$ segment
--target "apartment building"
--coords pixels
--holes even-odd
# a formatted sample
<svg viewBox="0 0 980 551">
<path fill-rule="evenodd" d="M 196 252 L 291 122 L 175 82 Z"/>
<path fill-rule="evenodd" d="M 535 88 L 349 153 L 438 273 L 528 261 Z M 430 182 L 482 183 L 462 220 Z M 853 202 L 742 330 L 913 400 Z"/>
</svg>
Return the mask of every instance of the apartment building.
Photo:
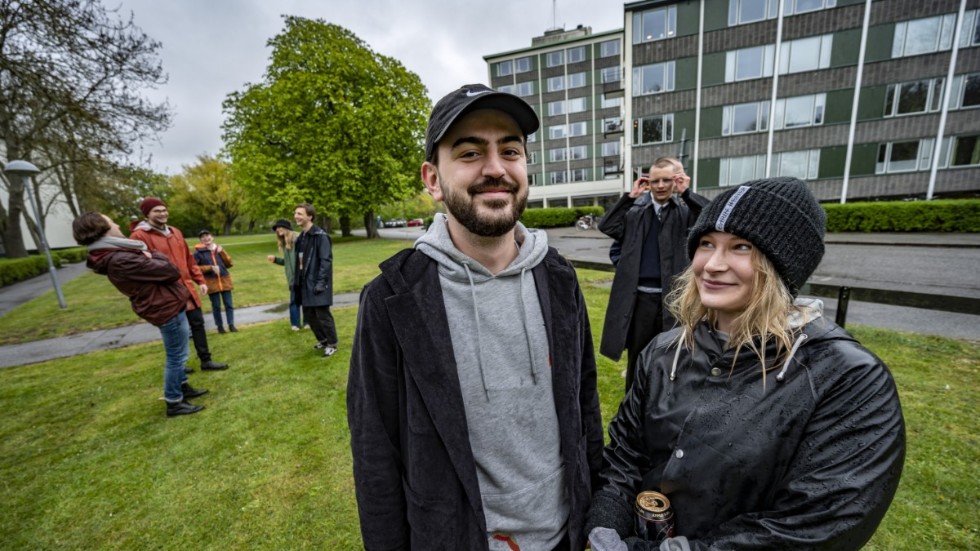
<svg viewBox="0 0 980 551">
<path fill-rule="evenodd" d="M 819 198 L 828 201 L 882 198 L 960 196 L 980 194 L 980 0 L 782 0 L 646 0 L 625 4 L 621 54 L 624 133 L 621 142 L 623 172 L 619 176 L 620 192 L 658 156 L 680 156 L 700 193 L 712 197 L 725 187 L 768 175 L 792 175 L 807 180 Z M 591 180 L 566 190 L 570 202 L 584 202 Z M 494 62 L 502 59 L 490 55 L 491 84 L 498 87 Z M 546 163 L 534 166 L 546 177 L 553 168 Z M 594 189 L 592 196 L 605 202 L 605 190 Z M 594 131 L 594 143 L 602 144 L 606 137 Z M 546 191 L 552 182 L 546 180 L 535 182 Z M 538 55 L 533 46 L 521 55 Z M 598 121 L 605 111 L 594 112 Z"/>
</svg>

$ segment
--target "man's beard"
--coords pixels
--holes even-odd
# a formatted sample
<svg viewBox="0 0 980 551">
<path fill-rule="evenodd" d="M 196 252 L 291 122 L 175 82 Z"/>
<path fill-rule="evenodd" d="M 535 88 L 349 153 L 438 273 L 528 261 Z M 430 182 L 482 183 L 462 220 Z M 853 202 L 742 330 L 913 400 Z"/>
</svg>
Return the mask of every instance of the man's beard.
<svg viewBox="0 0 980 551">
<path fill-rule="evenodd" d="M 519 191 L 519 186 L 502 179 L 486 179 L 461 191 L 444 184 L 440 176 L 440 182 L 446 207 L 450 214 L 471 233 L 483 237 L 500 237 L 513 229 L 526 208 L 528 196 L 526 188 L 522 195 Z M 501 189 L 501 187 L 515 196 L 510 209 L 506 210 L 508 200 L 482 200 L 484 209 L 493 210 L 493 215 L 481 217 L 473 196 L 488 189 Z"/>
</svg>

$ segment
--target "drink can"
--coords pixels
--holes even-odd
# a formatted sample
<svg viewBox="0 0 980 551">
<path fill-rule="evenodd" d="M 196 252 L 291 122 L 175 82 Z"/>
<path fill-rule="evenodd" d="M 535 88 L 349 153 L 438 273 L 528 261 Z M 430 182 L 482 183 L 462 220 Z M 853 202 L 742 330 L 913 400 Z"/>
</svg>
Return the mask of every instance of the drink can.
<svg viewBox="0 0 980 551">
<path fill-rule="evenodd" d="M 634 505 L 637 522 L 637 533 L 639 537 L 645 540 L 657 543 L 674 536 L 674 515 L 669 500 L 664 494 L 654 491 L 645 491 L 638 494 Z"/>
</svg>

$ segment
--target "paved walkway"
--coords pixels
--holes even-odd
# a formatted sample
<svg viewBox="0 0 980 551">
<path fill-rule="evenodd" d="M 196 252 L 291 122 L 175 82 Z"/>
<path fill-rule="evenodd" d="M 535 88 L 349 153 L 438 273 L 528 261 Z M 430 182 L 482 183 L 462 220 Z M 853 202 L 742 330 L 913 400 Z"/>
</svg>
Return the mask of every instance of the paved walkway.
<svg viewBox="0 0 980 551">
<path fill-rule="evenodd" d="M 159 330 L 146 322 L 128 326 L 0 347 L 0 368 L 36 363 L 95 351 L 122 347 L 159 340 Z M 923 317 L 925 312 L 943 317 L 946 324 L 961 328 L 961 332 L 945 332 L 946 336 L 980 341 L 980 316 L 943 312 L 859 302 L 851 302 L 847 322 L 918 332 L 927 332 L 930 325 Z M 826 243 L 896 246 L 911 245 L 915 246 L 980 248 L 980 234 L 861 234 L 827 234 Z M 29 280 L 0 288 L 0 317 L 13 308 L 52 289 L 50 274 L 46 273 Z M 286 304 L 269 304 L 235 309 L 236 324 L 241 326 L 284 319 L 288 316 Z M 609 239 L 596 230 L 580 231 L 573 228 L 559 228 L 548 231 L 550 241 L 558 242 L 573 239 Z M 382 237 L 397 239 L 415 239 L 423 232 L 418 228 L 381 229 Z M 57 273 L 59 282 L 65 282 L 86 272 L 84 262 L 62 267 Z M 357 293 L 335 295 L 334 307 L 356 306 L 358 299 Z M 828 316 L 833 316 L 836 300 L 824 299 Z M 562 251 L 570 259 L 576 259 L 574 250 Z M 207 327 L 213 330 L 213 321 L 205 315 Z"/>
</svg>

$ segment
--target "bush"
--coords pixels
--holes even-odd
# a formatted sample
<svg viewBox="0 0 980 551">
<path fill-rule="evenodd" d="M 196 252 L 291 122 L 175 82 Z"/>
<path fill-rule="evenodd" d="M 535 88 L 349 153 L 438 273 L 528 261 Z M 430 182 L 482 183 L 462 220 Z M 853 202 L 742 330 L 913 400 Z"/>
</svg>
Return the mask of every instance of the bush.
<svg viewBox="0 0 980 551">
<path fill-rule="evenodd" d="M 827 232 L 950 232 L 973 233 L 980 232 L 980 199 L 945 199 L 947 200 L 873 202 L 838 204 L 823 204 L 824 209 L 827 213 Z"/>
<path fill-rule="evenodd" d="M 48 271 L 48 265 L 46 256 L 42 254 L 35 254 L 24 258 L 0 260 L 0 287 L 15 283 L 41 275 Z M 64 264 L 79 262 L 85 260 L 87 256 L 87 249 L 83 246 L 66 249 L 52 251 L 52 261 L 57 269 Z"/>
<path fill-rule="evenodd" d="M 601 216 L 605 210 L 601 207 L 574 207 L 572 208 L 543 208 L 529 209 L 525 210 L 521 220 L 524 225 L 530 228 L 549 228 L 571 226 L 575 223 L 578 218 L 587 214 L 592 214 L 597 216 Z"/>
</svg>

